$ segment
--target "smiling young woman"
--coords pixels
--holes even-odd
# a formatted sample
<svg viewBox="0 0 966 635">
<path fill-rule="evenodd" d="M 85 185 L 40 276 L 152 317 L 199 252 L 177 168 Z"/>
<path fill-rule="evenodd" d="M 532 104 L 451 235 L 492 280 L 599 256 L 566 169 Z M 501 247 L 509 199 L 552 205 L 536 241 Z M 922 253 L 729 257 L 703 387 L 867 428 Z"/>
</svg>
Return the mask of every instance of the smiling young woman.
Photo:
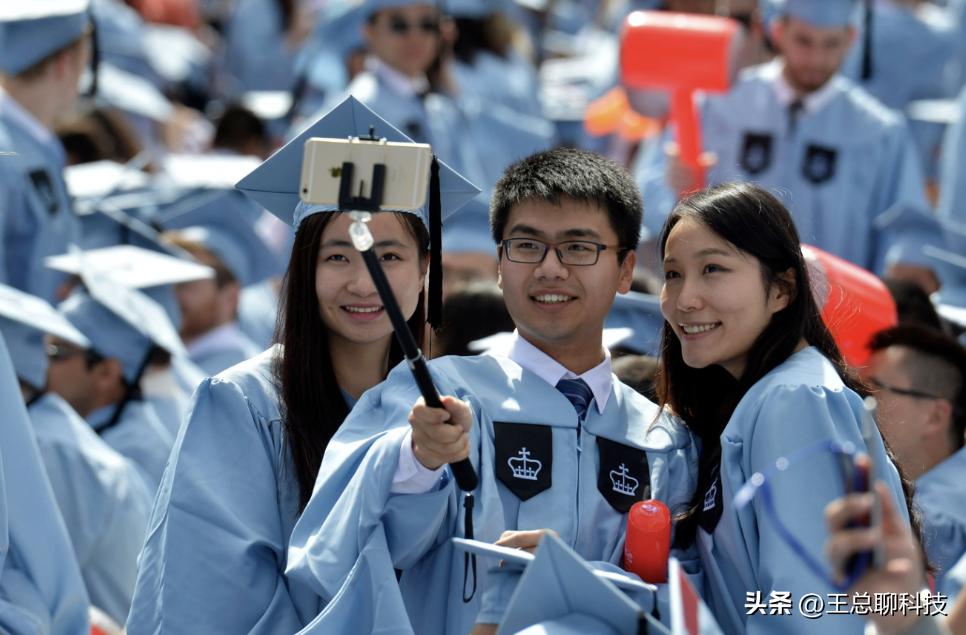
<svg viewBox="0 0 966 635">
<path fill-rule="evenodd" d="M 795 599 L 827 589 L 829 584 L 804 561 L 821 562 L 826 531 L 822 521 L 823 508 L 844 488 L 837 456 L 830 452 L 814 452 L 809 461 L 790 467 L 769 482 L 774 514 L 766 514 L 760 500 L 742 507 L 734 502 L 736 493 L 755 473 L 768 473 L 779 459 L 828 442 L 850 443 L 873 456 L 900 509 L 906 509 L 902 481 L 878 433 L 867 446 L 861 432 L 865 388 L 845 365 L 813 299 L 797 232 L 787 209 L 767 191 L 751 184 L 725 184 L 700 192 L 680 202 L 665 224 L 660 244 L 666 277 L 660 301 L 666 322 L 657 385 L 660 403 L 683 419 L 702 442 L 697 489 L 690 511 L 679 522 L 675 536 L 680 547 L 694 547 L 699 552 L 705 579 L 706 600 L 726 633 L 774 633 L 774 623 L 744 610 L 745 593 L 760 590 L 790 591 Z M 835 615 L 822 623 L 828 633 L 861 632 L 859 620 Z M 781 630 L 786 633 L 814 632 L 815 623 L 799 614 L 786 618 Z M 778 523 L 791 530 L 799 545 L 790 542 Z"/>
</svg>

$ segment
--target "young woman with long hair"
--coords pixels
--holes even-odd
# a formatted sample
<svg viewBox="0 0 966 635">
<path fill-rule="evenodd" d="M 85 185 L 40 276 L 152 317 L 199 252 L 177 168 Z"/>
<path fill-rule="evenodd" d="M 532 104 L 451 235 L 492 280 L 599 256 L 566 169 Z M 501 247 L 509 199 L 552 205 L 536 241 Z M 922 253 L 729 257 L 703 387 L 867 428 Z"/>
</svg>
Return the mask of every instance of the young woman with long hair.
<svg viewBox="0 0 966 635">
<path fill-rule="evenodd" d="M 364 262 L 349 240 L 350 215 L 301 204 L 275 204 L 265 204 L 276 215 L 294 214 L 295 238 L 285 280 L 276 338 L 278 343 L 261 354 L 205 380 L 196 391 L 165 472 L 141 557 L 138 581 L 128 625 L 129 632 L 292 633 L 299 630 L 315 617 L 321 607 L 317 594 L 285 577 L 289 535 L 311 494 L 326 446 L 362 393 L 383 380 L 402 355 L 395 343 L 392 326 Z M 377 254 L 412 334 L 422 343 L 425 323 L 423 291 L 430 259 L 430 234 L 420 213 L 379 212 L 368 222 Z M 303 143 L 310 137 L 360 136 L 370 125 L 393 141 L 410 141 L 368 110 L 349 99 L 245 178 L 280 178 L 286 185 L 264 185 L 282 192 L 297 191 Z M 441 180 L 457 176 L 441 165 Z M 444 197 L 441 207 L 456 205 Z"/>
<path fill-rule="evenodd" d="M 679 547 L 695 547 L 701 556 L 705 598 L 726 633 L 812 633 L 820 626 L 824 633 L 861 633 L 862 621 L 847 615 L 828 615 L 818 626 L 798 605 L 807 594 L 818 594 L 824 602 L 835 589 L 825 573 L 809 564 L 823 562 L 824 506 L 843 491 L 843 455 L 833 450 L 839 442 L 871 454 L 901 509 L 906 509 L 902 482 L 877 431 L 867 448 L 862 435 L 864 386 L 847 367 L 822 319 L 810 289 L 808 272 L 794 224 L 786 208 L 766 190 L 749 184 L 724 184 L 695 194 L 679 203 L 666 222 L 660 242 L 665 278 L 660 301 L 666 321 L 657 384 L 660 403 L 682 418 L 702 442 L 697 490 L 689 513 L 678 522 L 676 538 Z M 749 598 L 769 604 L 773 593 L 791 593 L 788 615 L 747 609 Z M 742 487 L 754 476 L 759 491 Z"/>
</svg>

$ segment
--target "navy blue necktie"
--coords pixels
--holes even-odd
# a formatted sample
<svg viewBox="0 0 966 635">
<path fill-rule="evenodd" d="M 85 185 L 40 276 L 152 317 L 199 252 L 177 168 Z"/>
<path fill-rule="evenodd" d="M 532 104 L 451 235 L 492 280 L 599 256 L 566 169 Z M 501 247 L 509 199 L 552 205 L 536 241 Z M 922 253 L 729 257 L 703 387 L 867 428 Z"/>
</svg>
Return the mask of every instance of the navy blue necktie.
<svg viewBox="0 0 966 635">
<path fill-rule="evenodd" d="M 580 422 L 585 419 L 589 406 L 593 398 L 593 392 L 583 379 L 561 379 L 555 386 L 572 404 L 577 412 Z"/>
</svg>

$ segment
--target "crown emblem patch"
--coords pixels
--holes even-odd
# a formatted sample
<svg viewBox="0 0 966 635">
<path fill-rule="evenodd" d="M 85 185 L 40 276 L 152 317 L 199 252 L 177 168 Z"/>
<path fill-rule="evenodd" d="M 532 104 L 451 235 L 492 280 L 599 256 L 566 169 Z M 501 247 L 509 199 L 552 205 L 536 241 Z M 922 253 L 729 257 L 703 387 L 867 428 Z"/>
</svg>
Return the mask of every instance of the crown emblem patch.
<svg viewBox="0 0 966 635">
<path fill-rule="evenodd" d="M 649 467 L 646 452 L 642 449 L 607 439 L 602 437 L 597 437 L 598 461 L 597 490 L 618 513 L 627 513 L 635 502 L 650 497 Z"/>
<path fill-rule="evenodd" d="M 542 468 L 542 462 L 537 459 L 530 459 L 530 453 L 525 446 L 519 450 L 517 457 L 511 457 L 507 462 L 511 470 L 513 478 L 535 481 L 538 480 L 538 475 Z"/>
<path fill-rule="evenodd" d="M 610 470 L 610 478 L 612 485 L 612 490 L 620 494 L 628 496 L 634 496 L 639 486 L 639 481 L 633 477 L 629 475 L 627 467 L 622 463 L 617 470 Z"/>
</svg>

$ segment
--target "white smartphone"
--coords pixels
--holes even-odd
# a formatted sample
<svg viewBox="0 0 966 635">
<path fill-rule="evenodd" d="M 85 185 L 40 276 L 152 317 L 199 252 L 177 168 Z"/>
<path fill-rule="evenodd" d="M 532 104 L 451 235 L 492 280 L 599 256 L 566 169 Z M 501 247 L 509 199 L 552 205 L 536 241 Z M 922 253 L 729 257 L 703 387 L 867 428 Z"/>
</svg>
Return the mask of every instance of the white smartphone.
<svg viewBox="0 0 966 635">
<path fill-rule="evenodd" d="M 302 201 L 309 204 L 338 205 L 343 163 L 353 164 L 351 196 L 367 198 L 371 197 L 374 165 L 381 164 L 387 166 L 380 210 L 409 210 L 421 208 L 426 200 L 432 154 L 431 146 L 427 144 L 389 142 L 384 139 L 373 141 L 356 138 L 339 139 L 329 138 L 311 138 L 305 143 L 301 177 L 300 196 Z"/>
</svg>

